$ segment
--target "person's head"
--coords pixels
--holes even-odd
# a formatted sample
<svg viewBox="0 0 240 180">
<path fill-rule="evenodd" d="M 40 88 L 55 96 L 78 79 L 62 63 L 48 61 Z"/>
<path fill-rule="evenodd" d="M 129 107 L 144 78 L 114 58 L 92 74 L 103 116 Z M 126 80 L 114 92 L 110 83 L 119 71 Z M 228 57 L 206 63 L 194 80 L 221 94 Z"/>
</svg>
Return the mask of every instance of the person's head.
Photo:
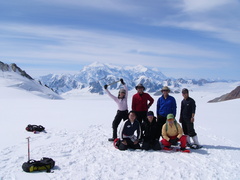
<svg viewBox="0 0 240 180">
<path fill-rule="evenodd" d="M 168 114 L 167 117 L 167 123 L 172 124 L 175 120 L 175 116 L 172 114 Z"/>
<path fill-rule="evenodd" d="M 182 89 L 182 95 L 184 98 L 185 99 L 189 97 L 189 92 L 187 88 L 183 88 L 185 89 Z"/>
<path fill-rule="evenodd" d="M 135 88 L 137 91 L 137 92 L 141 94 L 142 93 L 144 93 L 142 92 L 146 89 L 145 88 L 142 84 L 138 84 Z"/>
<path fill-rule="evenodd" d="M 147 118 L 150 123 L 152 122 L 154 118 L 154 114 L 153 111 L 149 111 L 147 114 Z"/>
<path fill-rule="evenodd" d="M 136 118 L 136 113 L 134 111 L 130 111 L 128 117 L 131 122 L 135 122 L 134 121 Z"/>
<path fill-rule="evenodd" d="M 119 90 L 118 97 L 119 99 L 123 99 L 125 97 L 126 91 L 126 90 L 122 88 L 122 89 Z"/>
<path fill-rule="evenodd" d="M 165 97 L 166 96 L 169 94 L 170 90 L 168 86 L 164 86 L 161 90 L 161 91 Z"/>
</svg>

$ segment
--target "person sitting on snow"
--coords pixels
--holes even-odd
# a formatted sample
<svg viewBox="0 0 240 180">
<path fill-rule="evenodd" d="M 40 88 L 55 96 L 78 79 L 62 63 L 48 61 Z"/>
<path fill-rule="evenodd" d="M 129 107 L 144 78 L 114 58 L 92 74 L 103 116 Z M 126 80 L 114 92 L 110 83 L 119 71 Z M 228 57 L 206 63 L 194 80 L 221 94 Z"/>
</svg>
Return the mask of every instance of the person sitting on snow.
<svg viewBox="0 0 240 180">
<path fill-rule="evenodd" d="M 151 111 L 150 110 L 147 114 L 147 117 L 148 121 L 144 122 L 143 122 L 142 126 L 143 136 L 143 140 L 142 149 L 147 150 L 151 149 L 156 150 L 161 150 L 161 146 L 159 140 L 160 137 L 159 126 L 156 121 L 156 117 L 155 117 L 153 112 Z"/>
<path fill-rule="evenodd" d="M 136 114 L 134 111 L 130 111 L 128 120 L 124 121 L 120 129 L 120 141 L 121 141 L 119 146 L 119 150 L 127 150 L 128 148 L 135 149 L 140 149 L 139 140 L 139 139 L 141 135 L 141 129 L 140 124 L 138 120 L 136 120 Z M 135 131 L 137 135 L 137 136 L 134 135 Z"/>
<path fill-rule="evenodd" d="M 180 125 L 175 119 L 174 115 L 172 114 L 168 114 L 167 116 L 167 120 L 165 124 L 163 125 L 162 130 L 162 134 L 163 140 L 162 138 L 161 142 L 164 147 L 163 149 L 167 149 L 165 150 L 171 149 L 171 145 L 177 145 L 178 141 L 180 141 L 181 145 L 180 144 L 181 148 L 179 149 L 183 151 L 186 150 L 186 137 L 187 136 L 183 135 L 183 131 Z"/>
</svg>

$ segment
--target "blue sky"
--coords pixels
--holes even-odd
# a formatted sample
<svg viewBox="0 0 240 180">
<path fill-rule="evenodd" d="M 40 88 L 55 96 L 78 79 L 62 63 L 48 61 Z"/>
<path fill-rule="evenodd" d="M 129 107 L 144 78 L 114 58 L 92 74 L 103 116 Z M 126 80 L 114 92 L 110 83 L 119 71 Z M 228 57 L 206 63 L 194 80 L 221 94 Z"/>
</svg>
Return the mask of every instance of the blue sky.
<svg viewBox="0 0 240 180">
<path fill-rule="evenodd" d="M 0 61 L 7 63 L 16 63 L 34 77 L 51 73 L 58 73 L 75 72 L 96 61 L 123 66 L 129 65 L 134 66 L 140 64 L 149 67 L 157 67 L 166 75 L 171 77 L 208 78 L 215 78 L 240 80 L 240 0 L 234 0 L 146 0 L 80 0 L 9 0 L 0 2 Z"/>
</svg>

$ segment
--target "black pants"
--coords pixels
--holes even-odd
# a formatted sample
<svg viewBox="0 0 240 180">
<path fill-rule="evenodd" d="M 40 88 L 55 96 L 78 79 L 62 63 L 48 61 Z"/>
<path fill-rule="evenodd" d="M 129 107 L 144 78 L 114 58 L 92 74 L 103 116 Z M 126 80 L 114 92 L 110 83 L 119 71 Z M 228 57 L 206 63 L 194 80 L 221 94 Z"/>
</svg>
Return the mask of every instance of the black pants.
<svg viewBox="0 0 240 180">
<path fill-rule="evenodd" d="M 137 120 L 140 122 L 141 125 L 142 123 L 143 122 L 147 121 L 147 111 L 136 111 Z"/>
<path fill-rule="evenodd" d="M 159 128 L 160 134 L 161 137 L 162 135 L 162 127 L 166 122 L 166 117 L 159 115 L 158 115 L 157 119 L 157 123 L 158 123 L 160 130 Z M 159 138 L 160 138 L 160 137 L 159 136 Z"/>
<path fill-rule="evenodd" d="M 194 128 L 194 123 L 192 123 L 190 119 L 183 119 L 182 122 L 182 128 L 185 135 L 190 135 L 188 136 L 193 137 L 197 135 Z"/>
<path fill-rule="evenodd" d="M 133 144 L 135 143 L 130 140 L 132 139 L 127 138 L 123 139 L 127 142 L 127 145 L 125 145 L 121 142 L 119 146 L 119 150 L 127 150 L 128 148 L 133 149 L 141 149 L 139 143 L 135 144 Z"/>
<path fill-rule="evenodd" d="M 144 140 L 142 145 L 142 149 L 147 150 L 153 149 L 154 150 L 161 150 L 161 146 L 159 140 L 155 140 L 147 141 Z"/>
<path fill-rule="evenodd" d="M 122 111 L 118 110 L 116 115 L 112 123 L 113 133 L 113 137 L 114 139 L 117 138 L 117 130 L 118 126 L 123 118 L 123 120 L 129 119 L 128 118 L 128 110 L 124 111 Z"/>
</svg>

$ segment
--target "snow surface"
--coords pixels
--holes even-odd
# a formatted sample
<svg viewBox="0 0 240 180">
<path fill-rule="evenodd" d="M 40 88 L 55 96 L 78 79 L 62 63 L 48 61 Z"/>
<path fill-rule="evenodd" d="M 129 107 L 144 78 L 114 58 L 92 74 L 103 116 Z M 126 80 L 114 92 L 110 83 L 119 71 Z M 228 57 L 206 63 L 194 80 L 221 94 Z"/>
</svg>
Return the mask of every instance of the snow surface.
<svg viewBox="0 0 240 180">
<path fill-rule="evenodd" d="M 239 115 L 240 99 L 217 103 L 207 103 L 207 101 L 226 93 L 235 88 L 240 83 L 215 83 L 206 85 L 201 87 L 197 86 L 193 86 L 189 87 L 191 96 L 196 100 L 197 106 L 197 110 L 195 126 L 200 142 L 204 147 L 198 150 L 193 150 L 189 153 L 158 151 L 159 152 L 138 150 L 134 151 L 127 150 L 123 152 L 115 149 L 111 143 L 107 141 L 112 132 L 111 127 L 112 120 L 116 113 L 117 104 L 106 95 L 92 95 L 86 92 L 76 91 L 69 93 L 63 95 L 65 100 L 53 100 L 40 97 L 27 91 L 17 89 L 8 86 L 8 80 L 0 79 L 0 95 L 1 125 L 0 138 L 1 136 L 0 177 L 1 180 L 28 180 L 32 179 L 39 180 L 51 179 L 58 180 L 79 180 L 132 179 L 136 180 L 147 179 L 153 180 L 166 179 L 184 179 L 211 180 L 219 179 L 228 180 L 236 180 L 240 179 L 240 156 L 239 131 L 240 124 Z M 22 164 L 27 161 L 27 137 L 30 137 L 30 148 L 31 158 L 38 160 L 44 157 L 51 157 L 57 162 L 53 173 L 37 172 L 31 173 L 27 173 L 22 170 Z M 25 127 L 29 124 L 43 125 L 46 129 L 47 133 L 34 134 L 25 130 Z M 176 99 L 178 107 L 178 111 L 177 120 L 179 116 L 180 104 L 182 99 L 181 94 L 172 94 Z M 154 96 L 155 101 L 150 110 L 156 111 L 156 102 L 159 97 Z M 131 98 L 135 91 L 129 92 L 129 110 L 131 106 Z M 112 91 L 113 94 L 117 94 L 117 91 Z"/>
</svg>

